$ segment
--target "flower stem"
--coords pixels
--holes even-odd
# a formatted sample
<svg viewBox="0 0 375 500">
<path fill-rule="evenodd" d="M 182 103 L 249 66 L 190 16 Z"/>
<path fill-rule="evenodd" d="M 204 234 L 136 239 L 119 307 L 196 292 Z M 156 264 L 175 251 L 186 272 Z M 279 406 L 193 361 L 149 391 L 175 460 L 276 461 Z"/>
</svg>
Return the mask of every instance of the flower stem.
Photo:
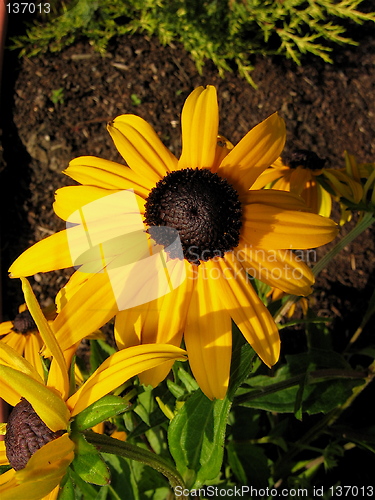
<svg viewBox="0 0 375 500">
<path fill-rule="evenodd" d="M 132 444 L 115 439 L 108 436 L 92 432 L 87 430 L 84 434 L 88 442 L 94 445 L 100 452 L 113 454 L 141 462 L 142 463 L 151 467 L 164 475 L 168 480 L 172 488 L 174 489 L 179 486 L 186 491 L 186 487 L 180 474 L 166 459 L 149 451 Z M 177 494 L 175 498 L 181 498 Z"/>
<path fill-rule="evenodd" d="M 350 243 L 375 222 L 374 214 L 370 213 L 366 213 L 364 216 L 352 230 L 340 241 L 324 256 L 319 260 L 313 268 L 312 271 L 316 277 L 338 253 Z"/>
</svg>

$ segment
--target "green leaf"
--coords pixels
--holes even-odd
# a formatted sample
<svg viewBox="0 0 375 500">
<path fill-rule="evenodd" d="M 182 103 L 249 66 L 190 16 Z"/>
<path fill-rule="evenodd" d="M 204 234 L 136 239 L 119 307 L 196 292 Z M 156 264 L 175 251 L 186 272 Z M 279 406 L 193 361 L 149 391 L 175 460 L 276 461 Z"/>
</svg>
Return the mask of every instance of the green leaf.
<svg viewBox="0 0 375 500">
<path fill-rule="evenodd" d="M 79 431 L 83 431 L 96 425 L 129 409 L 130 405 L 128 401 L 124 401 L 121 397 L 111 395 L 107 395 L 92 404 L 76 416 L 72 425 L 72 429 Z"/>
<path fill-rule="evenodd" d="M 228 461 L 238 481 L 244 485 L 250 484 L 257 489 L 266 488 L 268 485 L 268 478 L 270 473 L 267 458 L 263 450 L 259 446 L 255 446 L 247 443 L 240 443 L 230 442 L 226 448 L 228 453 Z"/>
<path fill-rule="evenodd" d="M 167 384 L 167 386 L 172 395 L 176 398 L 181 398 L 185 396 L 185 390 L 180 386 L 171 380 L 168 379 L 166 382 Z"/>
<path fill-rule="evenodd" d="M 301 416 L 301 412 L 312 414 L 321 412 L 326 413 L 344 403 L 351 396 L 353 388 L 364 383 L 364 374 L 353 370 L 340 355 L 334 352 L 315 349 L 311 349 L 308 353 L 303 353 L 287 357 L 288 364 L 281 367 L 273 377 L 261 375 L 248 379 L 247 383 L 252 389 L 248 390 L 241 388 L 235 403 L 249 407 L 284 413 L 296 413 L 297 418 Z"/>
<path fill-rule="evenodd" d="M 96 370 L 105 360 L 107 358 L 115 352 L 115 349 L 105 342 L 100 340 L 90 340 L 90 364 L 92 372 Z"/>
<path fill-rule="evenodd" d="M 237 327 L 233 324 L 234 332 L 233 352 L 231 367 L 230 382 L 227 395 L 224 400 L 211 401 L 199 390 L 194 393 L 177 413 L 169 426 L 168 437 L 170 451 L 176 463 L 177 468 L 183 477 L 188 487 L 198 488 L 217 477 L 220 472 L 223 458 L 224 443 L 227 421 L 232 401 L 237 389 L 248 376 L 252 368 L 252 360 L 254 356 L 254 352 L 250 345 L 244 342 L 243 335 L 238 335 Z"/>
<path fill-rule="evenodd" d="M 81 498 L 85 500 L 97 500 L 97 496 L 98 492 L 92 485 L 86 482 L 71 468 L 69 468 L 69 475 L 71 478 L 75 487 L 76 493 L 76 497 L 79 497 L 79 493 L 81 493 Z"/>
<path fill-rule="evenodd" d="M 244 381 L 246 380 L 253 368 L 252 361 L 255 356 L 255 352 L 248 343 L 240 344 L 243 338 L 241 334 L 240 339 L 234 343 L 232 356 L 230 377 L 230 381 L 228 391 L 228 398 L 232 400 L 237 390 Z M 259 358 L 256 358 L 256 362 L 259 363 Z M 234 328 L 237 329 L 237 328 L 234 324 Z"/>
<path fill-rule="evenodd" d="M 138 484 L 133 472 L 133 467 L 136 463 L 115 455 L 104 453 L 103 457 L 109 465 L 111 474 L 111 486 L 115 492 L 121 493 L 121 498 L 126 498 L 126 500 L 140 500 L 139 489 L 140 484 Z M 114 498 L 114 497 L 109 490 L 106 498 Z M 132 468 L 130 465 L 131 462 Z"/>
<path fill-rule="evenodd" d="M 60 485 L 60 489 L 58 499 L 61 500 L 74 500 L 76 499 L 75 490 L 74 484 L 68 472 Z"/>
<path fill-rule="evenodd" d="M 75 457 L 72 464 L 74 470 L 84 481 L 99 485 L 106 485 L 110 483 L 110 475 L 109 470 L 103 459 L 102 459 L 100 454 L 92 444 L 88 443 L 83 435 L 79 433 L 71 434 L 71 436 L 76 445 L 75 450 Z"/>
<path fill-rule="evenodd" d="M 120 494 L 119 500 L 136 500 L 150 498 L 154 500 L 165 500 L 168 496 L 171 490 L 168 481 L 159 473 L 155 470 L 139 462 L 134 461 L 121 457 L 109 454 L 102 454 L 110 466 L 112 479 L 111 487 Z M 108 498 L 115 498 L 109 493 Z"/>
<path fill-rule="evenodd" d="M 193 377 L 183 368 L 179 367 L 177 373 L 178 377 L 184 385 L 186 389 L 189 393 L 196 391 L 199 387 L 197 383 Z"/>
<path fill-rule="evenodd" d="M 222 464 L 224 445 L 224 440 L 228 414 L 231 404 L 229 399 L 211 401 L 199 390 L 192 395 L 185 403 L 183 407 L 179 410 L 169 426 L 168 437 L 170 451 L 176 463 L 178 470 L 183 477 L 188 487 L 197 488 L 218 475 Z"/>
</svg>

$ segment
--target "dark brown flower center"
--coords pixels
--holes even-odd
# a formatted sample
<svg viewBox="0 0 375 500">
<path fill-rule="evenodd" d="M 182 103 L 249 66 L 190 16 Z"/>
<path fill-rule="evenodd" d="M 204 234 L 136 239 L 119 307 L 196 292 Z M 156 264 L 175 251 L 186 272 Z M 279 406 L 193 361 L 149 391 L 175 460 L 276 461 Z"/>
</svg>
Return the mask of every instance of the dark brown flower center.
<svg viewBox="0 0 375 500">
<path fill-rule="evenodd" d="M 300 150 L 296 150 L 289 154 L 282 157 L 283 163 L 291 168 L 295 168 L 300 167 L 312 170 L 319 170 L 323 168 L 327 160 L 319 157 L 316 153 L 309 150 L 301 149 Z"/>
<path fill-rule="evenodd" d="M 6 428 L 5 441 L 6 454 L 10 464 L 16 471 L 20 470 L 26 467 L 27 463 L 33 454 L 44 445 L 62 435 L 65 431 L 60 431 L 54 432 L 49 429 L 36 413 L 30 403 L 26 400 L 22 398 L 20 402 L 15 406 L 10 414 Z"/>
<path fill-rule="evenodd" d="M 224 253 L 233 249 L 239 244 L 242 211 L 237 192 L 226 180 L 206 169 L 194 169 L 188 168 L 170 173 L 157 183 L 148 196 L 145 207 L 145 221 L 149 227 L 148 232 L 157 243 L 166 247 L 171 258 L 184 258 L 194 264 L 199 265 L 201 261 L 206 261 L 217 256 L 222 257 Z M 180 237 L 181 247 L 176 240 L 176 235 Z"/>
<path fill-rule="evenodd" d="M 26 334 L 37 331 L 37 327 L 29 311 L 25 310 L 17 315 L 12 322 L 13 326 L 12 330 L 17 333 Z"/>
</svg>

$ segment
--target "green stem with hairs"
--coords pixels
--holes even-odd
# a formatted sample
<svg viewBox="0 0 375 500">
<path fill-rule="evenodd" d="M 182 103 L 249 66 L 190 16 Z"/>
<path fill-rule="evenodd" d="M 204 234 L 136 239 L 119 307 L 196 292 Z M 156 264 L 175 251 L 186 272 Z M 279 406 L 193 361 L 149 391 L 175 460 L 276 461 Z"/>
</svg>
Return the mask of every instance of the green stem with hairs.
<svg viewBox="0 0 375 500">
<path fill-rule="evenodd" d="M 132 444 L 115 439 L 108 436 L 92 432 L 91 430 L 83 433 L 87 441 L 92 444 L 102 453 L 108 453 L 138 461 L 151 467 L 165 476 L 174 490 L 178 485 L 182 491 L 187 489 L 182 478 L 178 471 L 165 459 L 156 454 Z M 182 496 L 176 495 L 176 498 L 187 498 Z"/>
</svg>

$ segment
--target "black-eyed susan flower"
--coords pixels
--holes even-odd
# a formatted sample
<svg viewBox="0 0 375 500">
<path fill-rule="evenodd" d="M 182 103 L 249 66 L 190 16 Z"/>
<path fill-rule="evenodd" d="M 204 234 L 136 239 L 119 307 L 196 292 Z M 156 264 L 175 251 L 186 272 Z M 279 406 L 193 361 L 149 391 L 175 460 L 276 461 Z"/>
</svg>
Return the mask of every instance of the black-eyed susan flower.
<svg viewBox="0 0 375 500">
<path fill-rule="evenodd" d="M 23 278 L 23 287 L 26 302 L 41 335 L 52 355 L 52 362 L 46 383 L 33 366 L 8 345 L 0 342 L 0 391 L 2 398 L 14 407 L 5 426 L 5 440 L 0 442 L 0 465 L 10 464 L 12 468 L 0 476 L 0 499 L 5 500 L 21 500 L 56 499 L 59 491 L 59 485 L 75 455 L 75 441 L 71 439 L 69 423 L 76 416 L 93 403 L 138 373 L 173 359 L 184 359 L 184 351 L 172 345 L 151 345 L 138 346 L 118 352 L 108 358 L 88 379 L 83 385 L 71 393 L 68 371 L 72 352 L 62 352 L 38 304 L 27 280 Z"/>
<path fill-rule="evenodd" d="M 311 211 L 326 217 L 330 216 L 332 208 L 332 196 L 336 199 L 343 197 L 356 203 L 361 199 L 362 193 L 362 186 L 358 181 L 349 175 L 342 169 L 326 168 L 324 159 L 320 158 L 316 153 L 308 150 L 297 150 L 288 155 L 278 159 L 267 169 L 262 174 L 253 185 L 251 189 L 259 189 L 267 186 L 279 190 L 289 191 L 301 196 Z"/>
<path fill-rule="evenodd" d="M 0 324 L 0 341 L 6 343 L 14 349 L 30 363 L 37 370 L 40 375 L 43 375 L 43 368 L 40 359 L 40 353 L 43 346 L 43 342 L 35 323 L 25 303 L 19 307 L 19 311 L 15 318 L 11 321 L 5 321 Z M 54 304 L 42 309 L 43 313 L 51 324 L 56 315 L 56 308 Z"/>
<path fill-rule="evenodd" d="M 91 156 L 73 159 L 65 173 L 83 185 L 62 188 L 56 192 L 55 213 L 69 223 L 68 229 L 44 239 L 20 256 L 10 269 L 12 276 L 23 276 L 75 265 L 78 270 L 62 292 L 67 302 L 56 319 L 53 326 L 64 349 L 75 343 L 89 330 L 96 329 L 115 315 L 115 335 L 119 348 L 145 343 L 168 343 L 180 346 L 183 334 L 192 370 L 202 389 L 209 398 L 223 398 L 227 390 L 231 357 L 232 319 L 266 365 L 271 366 L 279 359 L 280 344 L 278 330 L 271 316 L 251 286 L 249 276 L 254 276 L 289 293 L 301 295 L 309 294 L 314 278 L 308 267 L 297 259 L 291 250 L 317 247 L 331 241 L 337 233 L 336 225 L 330 220 L 308 212 L 301 198 L 293 194 L 274 190 L 250 190 L 261 173 L 279 157 L 285 142 L 285 123 L 276 113 L 252 129 L 235 147 L 218 133 L 219 114 L 215 87 L 198 88 L 189 95 L 182 112 L 182 153 L 179 160 L 163 145 L 154 130 L 142 118 L 132 115 L 121 115 L 108 125 L 108 129 L 127 166 Z M 155 385 L 166 376 L 171 365 L 142 374 L 141 381 Z M 159 250 L 162 267 L 146 258 Z M 159 280 L 152 280 L 148 262 L 152 262 Z M 127 197 L 128 190 L 132 190 L 133 197 Z"/>
</svg>

